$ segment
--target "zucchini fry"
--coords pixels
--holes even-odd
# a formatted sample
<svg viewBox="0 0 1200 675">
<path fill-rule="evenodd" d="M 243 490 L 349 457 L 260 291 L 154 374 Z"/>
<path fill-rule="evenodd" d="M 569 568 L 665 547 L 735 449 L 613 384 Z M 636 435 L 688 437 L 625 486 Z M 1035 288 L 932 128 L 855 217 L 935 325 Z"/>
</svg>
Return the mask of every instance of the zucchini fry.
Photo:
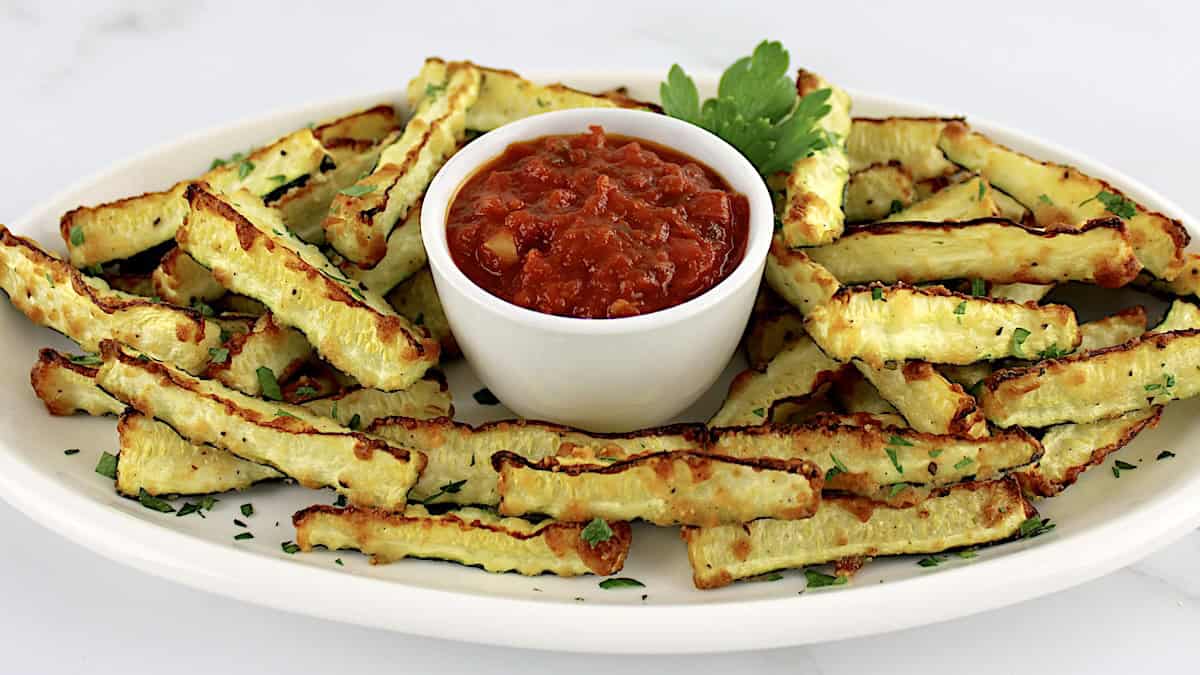
<svg viewBox="0 0 1200 675">
<path fill-rule="evenodd" d="M 352 190 L 338 192 L 322 225 L 329 243 L 341 254 L 354 263 L 365 266 L 377 265 L 386 255 L 388 236 L 421 197 L 436 171 L 464 140 L 466 111 L 478 98 L 482 73 L 471 63 L 447 63 L 444 81 L 428 84 L 418 101 L 414 101 L 415 113 L 408 122 L 401 137 L 383 150 L 373 171 L 355 183 Z"/>
<path fill-rule="evenodd" d="M 837 414 L 835 406 L 826 393 L 815 393 L 811 395 L 791 397 L 774 401 L 767 413 L 768 422 L 772 424 L 805 424 L 819 415 L 824 416 Z M 886 424 L 897 424 L 902 427 L 907 425 L 899 415 L 894 415 L 895 420 L 888 420 Z"/>
<path fill-rule="evenodd" d="M 193 211 L 176 235 L 180 246 L 212 271 L 222 286 L 264 302 L 279 323 L 299 329 L 324 359 L 370 388 L 395 391 L 411 385 L 438 361 L 438 343 L 393 311 L 380 296 L 341 277 L 341 273 L 315 248 L 286 234 L 276 213 L 264 207 L 246 193 L 222 198 L 200 185 L 193 185 L 186 192 Z"/>
<path fill-rule="evenodd" d="M 805 335 L 803 327 L 803 318 L 795 309 L 756 311 L 752 316 L 751 322 L 744 339 L 744 344 L 750 369 L 761 370 L 789 343 Z"/>
<path fill-rule="evenodd" d="M 1100 319 L 1080 324 L 1081 340 L 1077 352 L 1085 352 L 1115 346 L 1142 335 L 1146 330 L 1147 319 L 1145 307 L 1134 306 Z M 1195 326 L 1180 326 L 1180 328 L 1195 327 L 1200 328 L 1200 323 Z M 1167 330 L 1175 330 L 1178 328 L 1170 328 Z"/>
<path fill-rule="evenodd" d="M 1022 304 L 1031 302 L 1038 303 L 1054 288 L 1053 284 L 1006 283 L 1008 284 L 993 284 L 987 295 L 999 299 L 1005 299 Z"/>
<path fill-rule="evenodd" d="M 1200 394 L 1200 328 L 1162 333 L 1150 333 L 1117 346 L 1024 367 L 998 371 L 984 381 L 980 402 L 988 420 L 1002 427 L 1014 426 L 1043 427 L 1066 422 L 1086 423 L 1191 397 Z"/>
<path fill-rule="evenodd" d="M 1200 328 L 1200 308 L 1190 302 L 1182 300 L 1175 300 L 1170 307 L 1162 322 L 1153 329 L 1154 333 L 1159 333 Z"/>
<path fill-rule="evenodd" d="M 846 139 L 850 134 L 850 96 L 845 92 L 811 71 L 799 70 L 797 78 L 797 90 L 802 97 L 827 88 L 831 93 L 827 102 L 831 110 L 818 123 L 832 140 L 832 145 L 795 162 L 787 180 L 786 196 L 781 219 L 781 239 L 790 247 L 814 246 L 831 242 L 840 235 L 844 225 L 843 198 L 849 176 L 849 163 L 846 152 Z"/>
<path fill-rule="evenodd" d="M 316 414 L 332 419 L 336 422 L 353 430 L 366 429 L 377 421 L 398 416 L 421 420 L 448 417 L 452 416 L 454 411 L 451 394 L 444 379 L 440 377 L 425 377 L 403 391 L 389 392 L 364 388 L 356 388 L 334 395 L 311 400 L 300 405 Z M 403 447 L 413 447 L 402 443 Z"/>
<path fill-rule="evenodd" d="M 996 217 L 956 223 L 886 223 L 849 228 L 837 242 L 808 251 L 809 256 L 843 283 L 852 284 L 872 281 L 918 283 L 960 278 L 976 278 L 999 283 L 1049 284 L 1076 281 L 1092 283 L 1108 288 L 1121 287 L 1135 279 L 1141 268 L 1120 219 L 1096 220 L 1075 231 L 1045 232 L 1033 230 Z"/>
<path fill-rule="evenodd" d="M 109 339 L 100 345 L 104 364 L 97 375 L 98 384 L 106 391 L 142 413 L 166 423 L 191 442 L 212 444 L 251 462 L 272 466 L 306 487 L 332 487 L 355 505 L 377 508 L 398 509 L 404 507 L 406 494 L 426 464 L 422 453 L 397 448 L 377 438 L 349 430 L 302 407 L 252 398 L 210 380 L 199 380 L 178 369 L 127 350 Z"/>
<path fill-rule="evenodd" d="M 50 414 L 58 416 L 66 416 L 82 413 L 95 416 L 108 415 L 119 415 L 127 407 L 97 387 L 95 379 L 100 361 L 98 356 L 90 355 L 73 357 L 49 348 L 42 348 L 30 374 L 31 384 L 37 396 L 44 404 Z"/>
<path fill-rule="evenodd" d="M 774 402 L 780 399 L 811 394 L 833 378 L 843 365 L 827 357 L 809 337 L 801 336 L 787 345 L 761 370 L 747 370 L 734 377 L 724 403 L 709 422 L 709 427 L 719 427 L 763 424 L 767 421 L 766 412 Z"/>
<path fill-rule="evenodd" d="M 971 436 L 984 436 L 988 433 L 985 419 L 978 409 L 974 398 L 965 392 L 962 387 L 949 381 L 930 364 L 922 361 L 907 362 L 896 368 L 874 368 L 860 361 L 854 361 L 855 365 L 864 378 L 874 386 L 882 398 L 891 403 L 916 431 L 937 434 L 965 434 Z"/>
<path fill-rule="evenodd" d="M 1000 477 L 1012 470 L 1036 462 L 1042 455 L 1042 447 L 1036 439 L 1019 429 L 1000 432 L 986 437 L 923 433 L 914 430 L 876 426 L 861 419 L 854 425 L 840 424 L 838 418 L 819 416 L 810 423 L 798 426 L 753 427 L 713 430 L 708 451 L 717 455 L 738 458 L 802 459 L 818 466 L 825 478 L 824 489 L 845 492 L 884 501 L 902 495 L 903 486 L 936 488 L 975 479 L 985 480 Z"/>
<path fill-rule="evenodd" d="M 1176 296 L 1189 297 L 1194 301 L 1200 298 L 1200 254 L 1185 251 L 1183 265 L 1178 275 L 1172 281 L 1164 281 L 1146 273 L 1141 274 L 1134 284 L 1158 293 L 1163 293 Z"/>
<path fill-rule="evenodd" d="M 424 503 L 444 503 L 496 505 L 500 500 L 497 484 L 499 478 L 491 463 L 491 457 L 499 449 L 505 449 L 535 462 L 558 455 L 575 456 L 606 461 L 649 453 L 702 448 L 706 442 L 704 428 L 699 425 L 680 425 L 625 434 L 592 434 L 552 424 L 524 421 L 501 421 L 474 427 L 447 419 L 416 420 L 398 416 L 380 420 L 369 426 L 368 433 L 393 441 L 401 446 L 420 450 L 427 458 L 426 468 L 411 492 L 412 500 Z"/>
<path fill-rule="evenodd" d="M 1019 471 L 1015 474 L 1026 493 L 1046 497 L 1054 496 L 1073 484 L 1083 472 L 1102 463 L 1107 456 L 1125 446 L 1143 430 L 1158 425 L 1164 406 L 1155 406 L 1144 410 L 1136 410 L 1116 417 L 1083 424 L 1065 424 L 1049 428 L 1041 440 L 1046 453 L 1037 463 Z"/>
<path fill-rule="evenodd" d="M 362 267 L 348 260 L 343 261 L 339 266 L 348 277 L 364 284 L 373 291 L 381 295 L 386 295 L 427 265 L 427 259 L 420 230 L 421 204 L 419 200 L 409 211 L 403 221 L 392 230 L 387 240 L 387 249 L 383 259 L 376 265 L 369 267 Z"/>
<path fill-rule="evenodd" d="M 773 239 L 765 269 L 765 278 L 770 287 L 780 296 L 805 315 L 815 307 L 828 301 L 841 286 L 839 281 L 828 270 L 816 263 L 803 251 L 790 249 L 778 234 Z"/>
<path fill-rule="evenodd" d="M 118 424 L 120 454 L 117 467 L 116 488 L 122 495 L 135 498 L 144 490 L 151 495 L 199 495 L 246 489 L 258 482 L 283 479 L 284 475 L 272 467 L 245 460 L 216 447 L 191 443 L 166 424 L 135 411 L 130 411 L 121 415 Z"/>
<path fill-rule="evenodd" d="M 421 506 L 411 505 L 399 514 L 352 508 L 340 509 L 318 504 L 296 513 L 293 518 L 298 544 L 303 551 L 311 551 L 314 546 L 323 546 L 331 550 L 354 549 L 370 555 L 372 563 L 388 563 L 409 557 L 451 561 L 480 567 L 491 573 L 516 572 L 524 575 L 553 574 L 560 576 L 611 575 L 622 569 L 631 541 L 631 527 L 625 522 L 607 522 L 611 535 L 605 541 L 591 541 L 583 535 L 585 524 L 545 521 L 535 524 L 519 518 L 502 518 L 487 510 L 466 507 L 434 516 Z"/>
<path fill-rule="evenodd" d="M 184 181 L 163 192 L 149 193 L 92 207 L 80 207 L 63 215 L 59 230 L 67 246 L 71 264 L 79 268 L 115 260 L 129 258 L 171 240 L 189 212 L 184 193 L 189 181 Z M 329 166 L 325 150 L 309 129 L 302 129 L 252 152 L 246 158 L 218 166 L 198 178 L 219 192 L 233 192 L 244 188 L 257 197 L 268 200 L 306 182 Z"/>
<path fill-rule="evenodd" d="M 883 222 L 937 222 L 966 221 L 996 216 L 1000 211 L 991 197 L 991 188 L 985 180 L 977 176 L 962 182 L 953 184 L 938 191 L 932 195 L 888 216 Z"/>
<path fill-rule="evenodd" d="M 1125 219 L 1132 244 L 1142 265 L 1157 278 L 1175 280 L 1185 263 L 1184 252 L 1190 238 L 1182 224 L 1161 214 L 1149 211 L 1124 197 L 1122 193 L 1108 183 L 1082 173 L 1072 167 L 1036 160 L 995 143 L 983 135 L 972 131 L 961 121 L 946 126 L 939 145 L 950 161 L 982 174 L 987 180 L 1031 210 L 1037 224 L 1048 229 L 1078 229 L 1089 221 L 1116 215 Z"/>
<path fill-rule="evenodd" d="M 168 252 L 154 270 L 151 277 L 155 294 L 170 304 L 186 307 L 192 306 L 197 302 L 210 303 L 220 298 L 226 293 L 226 289 L 218 283 L 209 270 L 176 246 Z"/>
<path fill-rule="evenodd" d="M 806 318 L 805 328 L 825 353 L 840 362 L 858 358 L 877 369 L 889 361 L 924 360 L 932 362 L 961 365 L 1013 356 L 1022 357 L 1037 354 L 1051 348 L 1072 350 L 1080 343 L 1080 335 L 1073 310 L 1065 305 L 1022 305 L 1009 301 L 969 296 L 934 287 L 918 288 L 900 284 L 894 286 L 849 287 L 840 291 L 828 302 L 813 309 Z"/>
<path fill-rule="evenodd" d="M 279 325 L 269 313 L 258 318 L 249 333 L 235 336 L 224 344 L 223 360 L 217 362 L 215 358 L 207 367 L 205 376 L 219 381 L 229 387 L 251 396 L 262 397 L 263 391 L 261 369 L 267 369 L 271 378 L 277 383 L 287 379 L 297 372 L 312 355 L 313 349 L 303 334 L 298 331 Z"/>
<path fill-rule="evenodd" d="M 957 168 L 944 157 L 938 146 L 938 141 L 949 119 L 891 117 L 887 118 L 854 118 L 847 143 L 847 150 L 851 172 L 859 172 L 873 165 L 895 162 L 906 168 L 915 181 L 925 181 L 954 174 Z"/>
<path fill-rule="evenodd" d="M 499 512 L 503 515 L 545 514 L 560 520 L 584 522 L 597 518 L 609 520 L 643 520 L 662 526 L 681 524 L 704 526 L 745 522 L 760 518 L 796 519 L 809 517 L 819 505 L 822 479 L 816 465 L 799 459 L 738 459 L 694 451 L 674 451 L 640 455 L 608 464 L 568 461 L 552 456 L 535 462 L 509 451 L 494 453 L 491 462 L 499 477 Z"/>
<path fill-rule="evenodd" d="M 910 172 L 897 162 L 885 164 L 877 164 L 866 167 L 850 176 L 846 189 L 844 208 L 846 222 L 850 223 L 879 221 L 891 214 L 907 207 L 916 201 L 915 183 Z"/>
<path fill-rule="evenodd" d="M 441 346 L 441 355 L 443 359 L 457 356 L 460 352 L 443 309 L 429 268 L 425 267 L 407 280 L 394 288 L 386 297 L 390 305 L 401 315 L 417 326 L 423 326 Z"/>
<path fill-rule="evenodd" d="M 523 78 L 515 72 L 471 64 L 482 73 L 478 96 L 466 111 L 465 126 L 467 130 L 486 132 L 513 121 L 545 112 L 577 108 L 607 108 L 616 107 L 654 109 L 654 105 L 634 100 L 617 93 L 593 94 L 572 89 L 561 84 L 539 85 Z M 448 63 L 439 58 L 428 58 L 417 76 L 408 84 L 407 97 L 410 102 L 420 101 L 431 88 L 440 89 L 447 78 Z"/>
<path fill-rule="evenodd" d="M 713 589 L 768 572 L 854 558 L 914 554 L 934 554 L 951 549 L 1001 541 L 1017 536 L 1023 522 L 1037 514 L 1014 479 L 957 485 L 915 506 L 895 509 L 860 497 L 828 496 L 814 516 L 805 520 L 758 520 L 750 523 L 706 528 L 685 527 L 682 534 L 687 546 L 696 588 Z"/>
<path fill-rule="evenodd" d="M 366 142 L 373 144 L 379 143 L 401 127 L 393 106 L 386 104 L 380 104 L 367 109 L 355 112 L 336 119 L 324 122 L 312 128 L 314 135 L 326 148 L 344 143 Z"/>
<path fill-rule="evenodd" d="M 847 369 L 840 372 L 833 384 L 832 391 L 833 397 L 843 412 L 851 414 L 890 415 L 898 415 L 897 409 L 880 395 L 879 391 L 856 370 Z"/>
<path fill-rule="evenodd" d="M 86 351 L 98 351 L 101 340 L 112 338 L 136 348 L 155 358 L 171 362 L 190 372 L 200 372 L 209 358 L 209 350 L 220 345 L 220 329 L 214 322 L 206 320 L 197 311 L 156 303 L 144 298 L 113 290 L 102 280 L 84 275 L 70 265 L 41 249 L 31 240 L 14 235 L 0 224 L 0 288 L 7 293 L 12 304 L 34 323 L 54 329 L 75 341 Z"/>
</svg>

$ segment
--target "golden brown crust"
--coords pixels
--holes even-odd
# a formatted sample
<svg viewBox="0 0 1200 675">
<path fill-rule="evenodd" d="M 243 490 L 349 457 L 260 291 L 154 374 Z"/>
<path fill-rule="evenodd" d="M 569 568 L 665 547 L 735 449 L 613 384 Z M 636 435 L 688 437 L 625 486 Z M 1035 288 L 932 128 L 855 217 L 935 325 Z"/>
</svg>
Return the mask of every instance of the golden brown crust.
<svg viewBox="0 0 1200 675">
<path fill-rule="evenodd" d="M 378 419 L 367 428 L 367 432 L 373 434 L 388 426 L 398 426 L 410 430 L 423 429 L 427 430 L 456 429 L 477 433 L 492 429 L 516 427 L 537 427 L 551 432 L 580 433 L 578 429 L 552 423 L 525 419 L 502 420 L 473 425 L 456 421 L 448 417 L 421 419 L 394 416 Z M 688 440 L 698 444 L 706 443 L 707 429 L 703 424 L 689 423 L 675 424 L 623 433 L 586 432 L 590 438 L 615 440 L 643 438 L 650 436 L 681 436 Z"/>
<path fill-rule="evenodd" d="M 768 470 L 781 471 L 805 477 L 818 489 L 823 479 L 823 472 L 813 463 L 803 459 L 753 458 L 731 457 L 698 450 L 685 450 L 647 453 L 605 464 L 583 463 L 564 463 L 558 457 L 546 457 L 536 462 L 515 453 L 503 450 L 492 454 L 492 468 L 500 474 L 504 466 L 522 467 L 537 470 L 557 472 L 572 476 L 587 474 L 616 474 L 628 471 L 639 465 L 681 460 L 688 464 L 695 476 L 710 475 L 713 462 L 723 462 L 747 467 L 757 470 Z"/>
<path fill-rule="evenodd" d="M 1093 449 L 1089 458 L 1086 462 L 1070 467 L 1059 480 L 1051 480 L 1038 471 L 1018 471 L 1015 475 L 1023 490 L 1028 494 L 1044 497 L 1053 497 L 1075 483 L 1083 472 L 1104 462 L 1108 455 L 1124 447 L 1144 430 L 1156 428 L 1161 418 L 1164 406 L 1157 406 L 1154 410 L 1153 414 L 1122 430 L 1121 434 L 1114 442 Z"/>
</svg>

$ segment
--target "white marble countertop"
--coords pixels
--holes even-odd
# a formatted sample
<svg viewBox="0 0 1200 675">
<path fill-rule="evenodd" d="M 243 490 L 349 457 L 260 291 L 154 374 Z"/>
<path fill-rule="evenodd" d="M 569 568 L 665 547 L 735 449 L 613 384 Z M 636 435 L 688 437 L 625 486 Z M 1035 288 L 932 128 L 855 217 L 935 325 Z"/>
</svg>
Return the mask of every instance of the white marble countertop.
<svg viewBox="0 0 1200 675">
<path fill-rule="evenodd" d="M 290 3 L 275 5 L 134 2 L 44 3 L 0 0 L 0 110 L 7 150 L 0 166 L 0 220 L 11 220 L 59 189 L 107 165 L 192 130 L 319 98 L 378 90 L 407 80 L 425 54 L 438 54 L 523 70 L 554 68 L 661 70 L 678 60 L 693 71 L 718 70 L 766 36 L 782 40 L 797 61 L 853 88 L 937 103 L 1049 138 L 1136 175 L 1195 214 L 1200 214 L 1200 192 L 1196 191 L 1200 58 L 1194 44 L 1200 13 L 1195 7 L 1162 12 L 1123 2 L 902 3 L 886 9 L 840 1 L 830 10 L 737 3 L 701 10 L 697 2 L 499 3 L 478 6 L 448 1 L 373 11 L 364 3 Z M 1200 533 L 1195 533 L 1126 569 L 1067 591 L 1009 608 L 927 628 L 809 647 L 736 655 L 652 658 L 577 656 L 491 648 L 397 635 L 284 614 L 184 588 L 109 562 L 41 528 L 0 501 L 0 529 L 6 542 L 0 563 L 0 673 L 164 671 L 230 673 L 374 672 L 382 664 L 398 672 L 595 672 L 646 667 L 648 672 L 902 672 L 935 664 L 957 672 L 1004 672 L 1028 663 L 1041 672 L 1193 672 L 1200 657 Z M 8 367 L 27 368 L 23 358 Z"/>
</svg>

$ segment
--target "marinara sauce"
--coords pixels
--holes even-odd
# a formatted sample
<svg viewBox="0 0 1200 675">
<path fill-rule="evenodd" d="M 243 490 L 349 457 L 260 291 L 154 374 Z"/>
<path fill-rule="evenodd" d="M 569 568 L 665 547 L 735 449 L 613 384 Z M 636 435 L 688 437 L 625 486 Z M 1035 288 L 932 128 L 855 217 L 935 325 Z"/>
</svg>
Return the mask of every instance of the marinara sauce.
<svg viewBox="0 0 1200 675">
<path fill-rule="evenodd" d="M 608 134 L 594 125 L 587 134 L 549 136 L 514 144 L 471 177 L 456 194 L 447 217 L 448 244 L 453 260 L 470 279 L 489 292 L 512 303 L 544 313 L 579 318 L 617 318 L 649 313 L 678 305 L 707 291 L 730 274 L 744 256 L 749 223 L 749 202 L 709 168 L 673 150 L 639 139 Z"/>
</svg>

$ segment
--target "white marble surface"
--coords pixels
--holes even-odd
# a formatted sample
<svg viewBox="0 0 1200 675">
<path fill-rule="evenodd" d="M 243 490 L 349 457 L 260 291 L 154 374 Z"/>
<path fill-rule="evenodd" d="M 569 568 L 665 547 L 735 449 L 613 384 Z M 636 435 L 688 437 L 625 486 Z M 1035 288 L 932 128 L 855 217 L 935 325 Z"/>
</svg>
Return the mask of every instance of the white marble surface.
<svg viewBox="0 0 1200 675">
<path fill-rule="evenodd" d="M 372 91 L 405 81 L 427 53 L 516 68 L 651 69 L 662 71 L 675 60 L 694 70 L 719 69 L 767 36 L 783 40 L 797 60 L 848 86 L 943 104 L 1035 133 L 1123 168 L 1199 215 L 1200 195 L 1195 188 L 1200 61 L 1194 42 L 1200 13 L 1196 8 L 1144 9 L 1127 2 L 896 3 L 887 9 L 842 0 L 831 11 L 745 2 L 698 10 L 699 3 L 459 3 L 446 0 L 374 10 L 362 3 L 50 3 L 0 1 L 0 110 L 6 148 L 0 167 L 0 220 L 11 220 L 63 186 L 141 150 L 196 129 L 326 96 Z M 420 639 L 293 616 L 220 598 L 135 573 L 48 533 L 0 501 L 0 649 L 0 673 L 157 672 L 362 672 L 386 667 L 388 672 L 597 672 L 646 668 L 648 672 L 903 672 L 936 665 L 956 672 L 997 673 L 1032 663 L 1039 672 L 1195 672 L 1200 655 L 1200 534 L 1194 533 L 1125 570 L 1047 598 L 933 627 L 817 646 L 737 655 L 639 658 L 557 655 Z M 25 369 L 24 358 L 7 366 Z"/>
</svg>

